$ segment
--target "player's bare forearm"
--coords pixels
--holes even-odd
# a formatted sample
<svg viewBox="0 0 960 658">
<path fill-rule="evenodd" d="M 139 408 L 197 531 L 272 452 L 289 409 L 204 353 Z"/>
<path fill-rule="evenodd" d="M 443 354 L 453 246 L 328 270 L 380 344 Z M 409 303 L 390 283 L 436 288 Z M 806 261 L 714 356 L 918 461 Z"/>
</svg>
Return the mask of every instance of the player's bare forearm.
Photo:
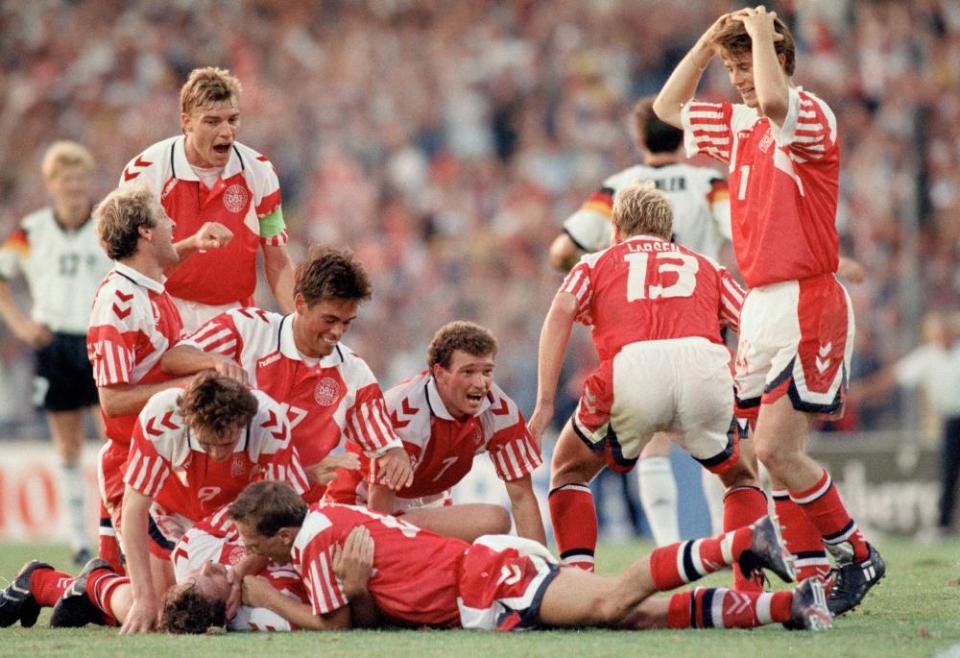
<svg viewBox="0 0 960 658">
<path fill-rule="evenodd" d="M 285 246 L 263 246 L 264 260 L 264 273 L 274 297 L 284 313 L 290 313 L 294 311 L 293 294 L 295 278 L 295 273 L 293 265 Z"/>
<path fill-rule="evenodd" d="M 553 405 L 560 373 L 570 336 L 575 316 L 577 301 L 574 295 L 564 292 L 558 292 L 555 296 L 544 322 L 541 333 L 538 352 L 538 382 L 537 405 Z"/>
<path fill-rule="evenodd" d="M 158 606 L 158 596 L 152 580 L 148 542 L 148 513 L 153 500 L 130 486 L 126 486 L 123 499 L 121 533 L 124 538 L 126 566 L 132 589 L 134 610 L 135 614 L 129 616 L 123 626 L 123 632 L 139 632 L 151 630 L 155 620 L 149 619 L 151 611 L 155 617 Z"/>
<path fill-rule="evenodd" d="M 529 475 L 520 479 L 505 483 L 508 494 L 511 501 L 511 507 L 518 535 L 546 545 L 546 537 L 538 501 L 532 483 L 532 479 Z"/>
<path fill-rule="evenodd" d="M 172 375 L 186 375 L 214 368 L 217 356 L 187 345 L 178 345 L 167 351 L 161 359 L 161 368 L 164 373 Z"/>
<path fill-rule="evenodd" d="M 288 621 L 294 626 L 301 629 L 318 631 L 347 629 L 351 627 L 351 607 L 344 607 L 326 615 L 320 616 L 314 614 L 311 606 L 300 602 L 273 589 L 262 601 L 258 601 L 259 606 L 269 609 Z"/>
<path fill-rule="evenodd" d="M 148 384 L 122 384 L 106 386 L 98 386 L 99 399 L 100 405 L 105 415 L 109 417 L 116 417 L 139 413 L 148 400 L 155 394 L 165 389 L 185 386 L 192 380 L 192 376 L 185 376 L 163 382 Z"/>
<path fill-rule="evenodd" d="M 36 348 L 43 346 L 53 338 L 49 329 L 44 325 L 34 321 L 20 309 L 16 302 L 10 287 L 4 279 L 0 278 L 0 314 L 13 333 L 21 340 Z"/>
<path fill-rule="evenodd" d="M 393 510 L 395 498 L 394 493 L 385 486 L 378 483 L 369 483 L 368 504 L 368 508 L 372 511 L 384 514 L 391 514 Z"/>
<path fill-rule="evenodd" d="M 725 14 L 719 18 L 698 40 L 678 64 L 657 96 L 653 105 L 654 112 L 663 122 L 682 129 L 681 112 L 683 105 L 693 98 L 703 73 L 715 54 L 713 38 L 717 31 L 729 17 Z"/>
<path fill-rule="evenodd" d="M 583 253 L 577 246 L 567 233 L 560 233 L 551 244 L 549 250 L 548 259 L 551 266 L 560 271 L 567 272 L 576 264 Z"/>
</svg>

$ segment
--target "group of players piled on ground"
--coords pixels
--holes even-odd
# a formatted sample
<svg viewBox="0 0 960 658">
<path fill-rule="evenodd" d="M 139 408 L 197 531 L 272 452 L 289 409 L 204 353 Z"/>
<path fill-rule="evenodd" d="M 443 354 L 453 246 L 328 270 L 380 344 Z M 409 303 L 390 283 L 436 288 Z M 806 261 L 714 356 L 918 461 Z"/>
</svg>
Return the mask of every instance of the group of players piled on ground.
<svg viewBox="0 0 960 658">
<path fill-rule="evenodd" d="M 884 562 L 850 519 L 828 474 L 804 453 L 811 418 L 842 411 L 854 326 L 849 299 L 836 277 L 839 259 L 835 218 L 839 161 L 836 120 L 824 101 L 790 83 L 795 63 L 794 40 L 775 15 L 758 6 L 719 17 L 682 60 L 655 101 L 639 103 L 636 114 L 645 163 L 612 177 L 567 223 L 550 251 L 551 262 L 570 269 L 545 319 L 540 341 L 538 402 L 529 422 L 493 380 L 497 342 L 488 330 L 464 320 L 444 324 L 429 343 L 427 369 L 383 393 L 366 362 L 339 342 L 373 291 L 363 266 L 347 251 L 318 247 L 295 269 L 287 255 L 278 179 L 267 159 L 237 141 L 240 83 L 221 69 L 196 69 L 181 90 L 182 134 L 149 147 L 126 166 L 119 185 L 89 216 L 90 155 L 71 142 L 54 145 L 43 166 L 55 207 L 31 215 L 4 248 L 0 276 L 25 272 L 36 300 L 32 319 L 15 309 L 6 284 L 0 285 L 0 309 L 17 334 L 38 347 L 38 374 L 50 385 L 44 402 L 59 445 L 68 445 L 81 408 L 98 392 L 107 440 L 98 463 L 102 504 L 100 553 L 75 578 L 39 561 L 28 562 L 0 597 L 0 625 L 34 625 L 42 607 L 53 607 L 51 625 L 118 624 L 126 631 L 202 632 L 212 625 L 238 629 L 325 629 L 390 624 L 493 629 L 586 625 L 632 628 L 751 627 L 778 621 L 791 628 L 822 629 L 857 604 L 884 574 Z M 614 579 L 592 573 L 597 526 L 588 482 L 605 467 L 629 471 L 640 459 L 646 497 L 677 490 L 662 462 L 672 440 L 687 450 L 722 487 L 722 532 L 711 538 L 679 542 L 675 509 L 651 512 L 659 547 Z M 550 555 L 530 474 L 541 464 L 540 438 L 550 423 L 561 365 L 574 322 L 590 325 L 601 366 L 587 378 L 577 410 L 561 431 L 551 466 L 550 514 L 561 560 Z M 452 504 L 450 492 L 487 451 L 510 497 L 513 519 L 495 504 Z M 744 104 L 693 101 L 700 75 L 718 53 Z M 257 252 L 262 246 L 267 280 L 283 315 L 253 307 Z M 679 163 L 682 139 L 689 154 L 705 153 L 730 164 L 730 191 L 714 172 Z M 724 567 L 734 567 L 733 588 L 704 588 L 655 597 Z M 713 259 L 723 234 L 731 237 L 748 293 Z M 99 247 L 113 263 L 86 310 L 77 282 L 104 262 Z M 90 359 L 96 391 L 84 391 L 72 374 L 71 353 Z M 793 591 L 764 592 L 761 568 L 801 584 Z M 767 467 L 774 489 L 775 522 L 757 477 L 756 457 Z M 726 328 L 739 335 L 734 378 L 721 332 Z"/>
</svg>

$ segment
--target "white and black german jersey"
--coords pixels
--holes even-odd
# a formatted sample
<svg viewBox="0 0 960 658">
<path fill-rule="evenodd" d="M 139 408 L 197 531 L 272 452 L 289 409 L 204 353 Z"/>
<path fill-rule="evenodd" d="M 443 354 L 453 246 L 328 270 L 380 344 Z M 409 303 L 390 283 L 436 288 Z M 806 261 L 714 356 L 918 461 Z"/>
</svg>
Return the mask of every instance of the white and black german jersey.
<svg viewBox="0 0 960 658">
<path fill-rule="evenodd" d="M 659 166 L 636 165 L 623 170 L 606 179 L 600 188 L 585 201 L 583 205 L 564 222 L 563 228 L 578 247 L 586 252 L 594 252 L 610 247 L 613 234 L 611 218 L 613 201 L 616 192 L 634 183 L 650 181 L 670 199 L 673 211 L 673 241 L 706 256 L 716 259 L 724 239 L 730 239 L 729 197 L 726 182 L 714 169 L 681 163 Z"/>
<path fill-rule="evenodd" d="M 90 219 L 76 229 L 66 229 L 56 220 L 52 208 L 47 207 L 27 215 L 0 247 L 0 278 L 11 279 L 23 274 L 27 282 L 33 302 L 31 316 L 33 320 L 44 323 L 54 332 L 83 335 L 87 332 L 92 301 L 99 285 L 113 264 L 100 246 L 94 221 Z"/>
</svg>

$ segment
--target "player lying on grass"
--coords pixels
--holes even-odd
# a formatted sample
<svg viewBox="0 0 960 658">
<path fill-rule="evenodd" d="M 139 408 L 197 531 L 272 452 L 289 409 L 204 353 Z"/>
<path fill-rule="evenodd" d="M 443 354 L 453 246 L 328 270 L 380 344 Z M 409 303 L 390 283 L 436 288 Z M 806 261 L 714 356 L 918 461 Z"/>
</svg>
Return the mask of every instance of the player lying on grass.
<svg viewBox="0 0 960 658">
<path fill-rule="evenodd" d="M 204 633 L 210 628 L 225 627 L 231 631 L 288 631 L 296 629 L 287 620 L 267 608 L 243 604 L 228 618 L 230 593 L 236 580 L 232 567 L 244 557 L 244 548 L 224 508 L 189 530 L 179 541 L 172 554 L 177 584 L 167 592 L 161 607 L 159 629 L 174 633 Z M 129 578 L 116 574 L 105 560 L 93 559 L 76 578 L 34 559 L 23 566 L 14 583 L 0 595 L 0 626 L 6 627 L 18 621 L 25 627 L 33 626 L 42 607 L 53 607 L 50 623 L 53 628 L 73 628 L 92 624 L 118 626 L 126 621 L 133 605 L 133 589 Z M 298 603 L 310 614 L 309 599 L 299 575 L 290 565 L 267 564 L 256 577 L 247 578 L 243 597 L 264 598 L 263 588 L 290 599 L 291 606 Z M 369 599 L 366 590 L 372 548 L 359 549 L 359 535 L 334 557 L 334 570 L 351 596 L 353 606 L 362 615 L 360 605 Z"/>
<path fill-rule="evenodd" d="M 508 630 L 537 627 L 590 626 L 637 629 L 649 628 L 752 627 L 777 621 L 798 628 L 822 629 L 831 626 L 820 583 L 812 579 L 793 592 L 736 592 L 721 588 L 700 588 L 664 598 L 653 598 L 654 592 L 671 590 L 737 562 L 746 570 L 769 568 L 786 581 L 793 580 L 792 568 L 784 559 L 775 524 L 766 516 L 755 524 L 718 536 L 659 547 L 613 579 L 558 564 L 540 543 L 508 535 L 484 536 L 472 544 L 419 529 L 395 517 L 380 515 L 360 508 L 328 503 L 309 506 L 286 485 L 272 481 L 250 485 L 229 508 L 248 553 L 265 556 L 277 563 L 291 562 L 303 577 L 312 610 L 308 615 L 279 595 L 257 600 L 257 604 L 274 610 L 301 628 L 319 630 L 346 628 L 354 624 L 349 607 L 351 595 L 337 579 L 332 567 L 337 550 L 356 532 L 368 536 L 375 547 L 367 589 L 384 621 L 398 625 L 495 630 Z M 363 540 L 352 549 L 370 552 Z"/>
<path fill-rule="evenodd" d="M 542 463 L 539 449 L 526 428 L 524 417 L 512 399 L 493 382 L 498 343 L 490 331 L 472 322 L 457 321 L 446 324 L 436 332 L 427 350 L 428 369 L 392 387 L 384 395 L 392 424 L 414 466 L 413 484 L 393 492 L 376 482 L 378 469 L 357 447 L 347 446 L 362 461 L 360 470 L 340 469 L 324 496 L 329 501 L 364 506 L 381 513 L 402 515 L 409 523 L 436 533 L 471 541 L 483 535 L 505 533 L 510 531 L 510 517 L 500 504 L 453 504 L 450 490 L 470 472 L 478 454 L 487 452 L 509 496 L 518 535 L 546 544 L 546 537 L 530 474 Z"/>
</svg>

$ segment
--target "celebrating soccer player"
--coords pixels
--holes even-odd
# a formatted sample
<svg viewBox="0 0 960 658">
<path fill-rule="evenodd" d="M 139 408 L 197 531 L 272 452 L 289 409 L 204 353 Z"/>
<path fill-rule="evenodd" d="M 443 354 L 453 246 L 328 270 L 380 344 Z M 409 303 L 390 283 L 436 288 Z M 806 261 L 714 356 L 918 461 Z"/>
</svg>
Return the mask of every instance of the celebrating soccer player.
<svg viewBox="0 0 960 658">
<path fill-rule="evenodd" d="M 810 423 L 818 414 L 842 414 L 853 347 L 854 320 L 851 301 L 836 276 L 839 254 L 836 220 L 839 171 L 838 126 L 833 112 L 821 98 L 792 84 L 796 61 L 796 46 L 788 27 L 772 13 L 760 6 L 723 15 L 706 31 L 678 65 L 656 100 L 654 109 L 663 120 L 685 130 L 688 153 L 705 153 L 729 164 L 733 242 L 740 270 L 751 290 L 743 306 L 736 369 L 737 402 L 741 413 L 755 414 L 755 451 L 773 479 L 775 504 L 787 544 L 797 556 L 800 578 L 826 575 L 825 544 L 837 561 L 840 570 L 828 596 L 831 611 L 837 615 L 853 608 L 884 575 L 886 566 L 876 549 L 868 543 L 846 509 L 828 472 L 806 454 Z M 718 53 L 743 104 L 701 102 L 693 98 L 703 70 Z"/>
</svg>

